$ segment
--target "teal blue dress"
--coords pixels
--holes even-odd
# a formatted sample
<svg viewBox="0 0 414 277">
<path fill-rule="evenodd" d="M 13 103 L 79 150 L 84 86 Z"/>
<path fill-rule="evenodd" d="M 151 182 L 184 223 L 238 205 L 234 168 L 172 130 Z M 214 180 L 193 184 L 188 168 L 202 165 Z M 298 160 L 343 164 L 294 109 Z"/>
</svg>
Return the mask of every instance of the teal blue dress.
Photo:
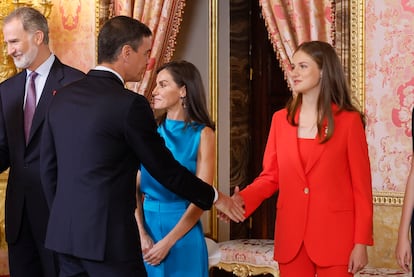
<svg viewBox="0 0 414 277">
<path fill-rule="evenodd" d="M 145 168 L 141 166 L 141 179 L 140 190 L 145 194 L 143 204 L 144 224 L 147 231 L 155 243 L 167 235 L 179 221 L 190 203 L 186 200 L 170 191 L 163 186 L 151 176 Z M 208 253 L 201 222 L 199 222 L 171 248 L 169 253 L 161 264 L 153 267 L 145 262 L 145 266 L 149 277 L 208 277 Z M 165 141 L 166 145 L 174 155 L 175 159 L 188 169 L 195 174 L 198 150 L 200 141 L 201 132 L 205 125 L 197 124 L 188 125 L 184 130 L 185 121 L 167 120 L 158 127 L 158 131 Z"/>
</svg>

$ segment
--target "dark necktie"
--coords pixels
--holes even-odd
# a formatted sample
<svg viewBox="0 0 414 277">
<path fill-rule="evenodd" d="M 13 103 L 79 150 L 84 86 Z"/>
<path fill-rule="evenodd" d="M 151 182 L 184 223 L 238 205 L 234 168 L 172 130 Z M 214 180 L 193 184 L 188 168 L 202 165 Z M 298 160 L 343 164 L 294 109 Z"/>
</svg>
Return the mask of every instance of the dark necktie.
<svg viewBox="0 0 414 277">
<path fill-rule="evenodd" d="M 38 75 L 39 74 L 33 71 L 30 75 L 29 78 L 29 84 L 27 89 L 27 93 L 25 106 L 24 113 L 24 127 L 26 143 L 27 144 L 28 142 L 32 121 L 36 106 L 36 96 L 35 79 Z"/>
</svg>

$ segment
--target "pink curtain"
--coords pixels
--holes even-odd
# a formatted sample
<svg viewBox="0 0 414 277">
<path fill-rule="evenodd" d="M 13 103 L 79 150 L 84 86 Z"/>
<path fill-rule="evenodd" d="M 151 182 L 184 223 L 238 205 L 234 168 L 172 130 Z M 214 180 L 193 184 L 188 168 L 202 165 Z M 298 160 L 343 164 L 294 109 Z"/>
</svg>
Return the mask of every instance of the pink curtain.
<svg viewBox="0 0 414 277">
<path fill-rule="evenodd" d="M 272 43 L 278 59 L 285 73 L 290 70 L 290 60 L 294 51 L 299 44 L 305 41 L 314 40 L 319 40 L 328 42 L 333 44 L 334 40 L 334 0 L 259 0 L 262 9 L 262 13 L 267 27 L 270 39 Z"/>
<path fill-rule="evenodd" d="M 149 98 L 155 81 L 155 71 L 157 67 L 166 62 L 170 61 L 175 47 L 176 39 L 182 19 L 183 12 L 186 0 L 114 0 L 114 15 L 123 15 L 130 16 L 146 24 L 153 31 L 153 44 L 150 56 L 150 61 L 142 81 L 138 83 L 128 83 L 127 86 L 131 89 Z"/>
</svg>

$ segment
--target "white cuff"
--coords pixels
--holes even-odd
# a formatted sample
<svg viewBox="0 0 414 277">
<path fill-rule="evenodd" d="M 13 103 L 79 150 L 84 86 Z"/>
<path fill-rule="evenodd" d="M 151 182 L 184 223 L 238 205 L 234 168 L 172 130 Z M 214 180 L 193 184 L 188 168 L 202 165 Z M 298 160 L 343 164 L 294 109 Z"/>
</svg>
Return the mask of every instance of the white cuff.
<svg viewBox="0 0 414 277">
<path fill-rule="evenodd" d="M 219 194 L 216 188 L 213 186 L 214 192 L 214 197 L 213 204 L 218 200 Z"/>
</svg>

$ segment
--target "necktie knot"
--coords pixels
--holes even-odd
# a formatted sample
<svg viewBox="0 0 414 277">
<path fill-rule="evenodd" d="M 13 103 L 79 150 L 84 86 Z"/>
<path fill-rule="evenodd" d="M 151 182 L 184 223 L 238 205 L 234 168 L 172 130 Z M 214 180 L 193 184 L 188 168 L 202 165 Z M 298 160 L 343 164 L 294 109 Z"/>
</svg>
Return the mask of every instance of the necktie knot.
<svg viewBox="0 0 414 277">
<path fill-rule="evenodd" d="M 29 83 L 27 89 L 26 101 L 24 111 L 24 129 L 25 133 L 26 145 L 28 142 L 29 136 L 33 118 L 36 106 L 36 93 L 35 80 L 38 75 L 38 73 L 34 71 L 30 73 L 29 78 Z"/>
<path fill-rule="evenodd" d="M 38 73 L 34 71 L 33 71 L 29 74 L 29 78 L 33 80 L 33 82 L 38 75 Z"/>
</svg>

